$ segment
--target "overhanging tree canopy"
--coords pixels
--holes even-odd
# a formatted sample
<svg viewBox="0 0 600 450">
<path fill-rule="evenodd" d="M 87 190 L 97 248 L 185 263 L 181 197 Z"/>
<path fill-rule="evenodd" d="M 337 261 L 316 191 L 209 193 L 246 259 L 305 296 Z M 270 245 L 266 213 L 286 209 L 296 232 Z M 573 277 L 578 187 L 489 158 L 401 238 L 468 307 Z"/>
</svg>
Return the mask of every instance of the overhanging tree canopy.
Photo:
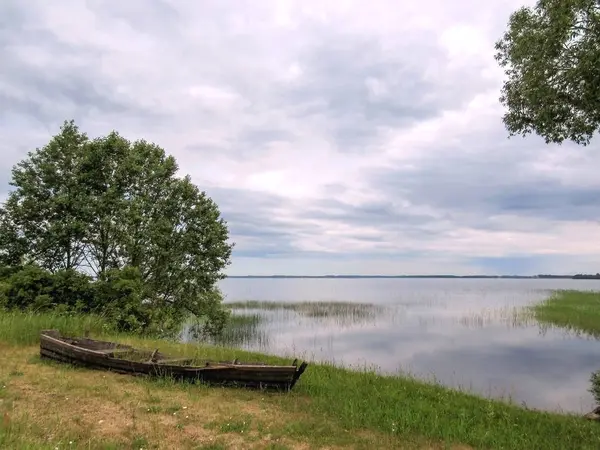
<svg viewBox="0 0 600 450">
<path fill-rule="evenodd" d="M 586 146 L 600 127 L 600 2 L 596 0 L 539 0 L 534 8 L 524 7 L 511 14 L 506 33 L 496 44 L 496 58 L 508 77 L 502 89 L 501 102 L 509 109 L 502 119 L 511 136 L 519 134 L 524 135 L 534 132 L 544 138 L 547 143 L 561 143 L 567 139 Z"/>
</svg>

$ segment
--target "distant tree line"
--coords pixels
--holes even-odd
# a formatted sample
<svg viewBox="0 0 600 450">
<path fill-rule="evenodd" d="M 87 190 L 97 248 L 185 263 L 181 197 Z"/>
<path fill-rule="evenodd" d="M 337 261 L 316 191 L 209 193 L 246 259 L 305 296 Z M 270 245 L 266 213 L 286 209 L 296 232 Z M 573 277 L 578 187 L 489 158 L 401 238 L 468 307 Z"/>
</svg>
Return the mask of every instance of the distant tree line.
<svg viewBox="0 0 600 450">
<path fill-rule="evenodd" d="M 600 274 L 598 273 L 596 274 L 577 274 L 572 276 L 570 275 L 561 275 L 541 274 L 536 276 L 536 278 L 555 279 L 600 279 Z"/>
<path fill-rule="evenodd" d="M 229 264 L 232 248 L 226 223 L 220 216 L 218 206 L 192 183 L 189 176 L 176 177 L 178 167 L 174 158 L 157 145 L 142 140 L 131 142 L 115 132 L 91 140 L 71 121 L 65 121 L 59 132 L 42 148 L 32 152 L 12 169 L 11 184 L 14 188 L 0 208 L 0 307 L 36 311 L 55 309 L 63 311 L 94 312 L 108 316 L 121 330 L 162 331 L 175 329 L 190 315 L 205 319 L 206 330 L 213 332 L 221 328 L 227 317 L 216 282 L 224 278 L 223 269 Z"/>
<path fill-rule="evenodd" d="M 536 275 L 536 278 L 547 279 L 596 279 L 600 278 L 600 274 L 592 275 L 594 274 L 587 274 L 565 275 L 561 275 L 543 274 L 539 274 L 541 275 Z"/>
</svg>

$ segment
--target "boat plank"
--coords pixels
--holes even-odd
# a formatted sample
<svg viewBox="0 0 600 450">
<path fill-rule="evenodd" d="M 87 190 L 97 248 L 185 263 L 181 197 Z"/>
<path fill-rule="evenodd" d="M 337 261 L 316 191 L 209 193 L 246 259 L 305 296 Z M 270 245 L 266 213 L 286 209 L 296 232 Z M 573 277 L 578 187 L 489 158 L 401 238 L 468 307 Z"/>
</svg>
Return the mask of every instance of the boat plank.
<svg viewBox="0 0 600 450">
<path fill-rule="evenodd" d="M 131 349 L 125 348 L 110 348 L 106 349 L 92 350 L 96 352 L 108 355 L 115 354 L 122 354 L 131 353 L 132 351 Z"/>
<path fill-rule="evenodd" d="M 172 359 L 166 359 L 154 361 L 154 363 L 167 365 L 188 364 L 192 363 L 195 360 L 191 358 L 174 358 Z"/>
</svg>

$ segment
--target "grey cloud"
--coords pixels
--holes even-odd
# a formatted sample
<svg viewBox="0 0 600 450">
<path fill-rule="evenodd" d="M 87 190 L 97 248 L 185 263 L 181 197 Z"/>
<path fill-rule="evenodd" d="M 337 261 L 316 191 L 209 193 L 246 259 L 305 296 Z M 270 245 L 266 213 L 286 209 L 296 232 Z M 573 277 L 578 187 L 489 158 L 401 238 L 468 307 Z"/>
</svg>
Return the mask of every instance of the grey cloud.
<svg viewBox="0 0 600 450">
<path fill-rule="evenodd" d="M 232 240 L 236 242 L 235 253 L 239 256 L 255 256 L 259 254 L 263 256 L 270 256 L 294 253 L 298 251 L 291 243 L 294 237 L 300 232 L 310 230 L 303 229 L 299 224 L 293 227 L 277 218 L 276 210 L 286 205 L 286 199 L 278 196 L 238 189 L 212 188 L 205 192 L 219 205 L 222 216 L 227 222 Z"/>
<path fill-rule="evenodd" d="M 430 44 L 424 43 L 416 48 L 408 46 L 392 56 L 381 50 L 377 40 L 337 34 L 320 27 L 313 27 L 314 37 L 300 36 L 305 44 L 283 59 L 298 64 L 302 74 L 294 81 L 272 81 L 266 90 L 256 78 L 260 73 L 248 72 L 244 78 L 234 70 L 223 75 L 248 102 L 244 112 L 251 122 L 262 114 L 279 114 L 304 126 L 310 126 L 323 133 L 342 151 L 366 152 L 369 146 L 377 140 L 381 127 L 407 127 L 419 121 L 436 116 L 446 108 L 456 107 L 469 99 L 459 96 L 466 91 L 460 86 L 460 80 L 448 91 L 439 80 L 426 80 L 424 76 L 428 63 L 445 57 Z M 287 129 L 279 128 L 270 121 L 247 126 L 245 130 L 236 136 L 233 146 L 245 155 L 256 154 L 264 145 L 274 141 L 295 142 L 299 137 Z M 234 41 L 231 48 L 237 50 L 241 57 L 256 50 L 251 44 Z M 369 93 L 368 83 L 371 78 L 377 80 L 385 86 L 380 96 L 374 96 Z M 419 52 L 424 58 L 415 60 L 411 52 Z M 443 92 L 452 92 L 453 97 L 449 97 Z"/>
<path fill-rule="evenodd" d="M 422 214 L 411 212 L 410 208 L 405 208 L 391 201 L 367 202 L 357 205 L 352 205 L 345 202 L 333 199 L 325 199 L 314 202 L 314 207 L 310 208 L 307 214 L 312 218 L 335 221 L 353 225 L 364 226 L 374 225 L 381 229 L 405 229 L 409 227 L 418 227 L 439 219 L 432 215 Z"/>
<path fill-rule="evenodd" d="M 72 74 L 62 73 L 51 74 L 47 73 L 40 73 L 38 69 L 22 61 L 4 59 L 4 69 L 14 81 L 13 88 L 20 85 L 22 93 L 26 93 L 24 97 L 9 91 L 0 92 L 0 101 L 5 107 L 3 114 L 14 114 L 23 115 L 33 118 L 46 125 L 54 124 L 64 119 L 69 119 L 74 115 L 79 117 L 94 112 L 102 114 L 118 114 L 133 113 L 140 114 L 141 110 L 115 97 L 110 87 L 99 81 L 94 82 L 88 75 L 92 75 L 92 70 L 88 74 L 80 72 Z M 56 110 L 62 110 L 64 117 L 59 117 Z"/>
<path fill-rule="evenodd" d="M 246 104 L 237 112 L 249 122 L 266 111 L 279 112 L 289 118 L 311 124 L 326 134 L 343 151 L 364 151 L 376 140 L 381 127 L 406 127 L 418 121 L 436 116 L 445 109 L 457 107 L 466 102 L 481 82 L 477 65 L 470 67 L 467 76 L 463 73 L 425 78 L 433 62 L 441 68 L 449 59 L 437 45 L 435 34 L 425 34 L 395 47 L 394 54 L 384 50 L 376 39 L 336 32 L 329 26 L 309 21 L 303 33 L 278 31 L 277 37 L 286 40 L 287 55 L 276 42 L 265 40 L 264 30 L 256 29 L 254 33 L 234 32 L 231 24 L 232 11 L 218 2 L 204 2 L 202 7 L 185 5 L 199 13 L 197 27 L 206 35 L 204 41 L 188 42 L 182 30 L 187 18 L 182 6 L 165 0 L 153 2 L 151 7 L 139 0 L 112 4 L 108 8 L 103 2 L 93 1 L 88 4 L 100 21 L 118 24 L 122 21 L 142 33 L 161 36 L 162 50 L 178 56 L 180 64 L 174 68 L 171 79 L 174 83 L 193 82 L 225 84 L 243 97 Z M 29 95 L 22 97 L 4 91 L 2 100 L 14 111 L 44 122 L 85 115 L 94 110 L 99 116 L 106 115 L 137 117 L 155 127 L 168 120 L 157 108 L 147 108 L 115 94 L 113 81 L 100 77 L 97 62 L 101 60 L 102 52 L 97 49 L 68 47 L 43 28 L 21 27 L 28 16 L 15 2 L 7 2 L 15 16 L 6 39 L 37 46 L 47 53 L 79 61 L 79 65 L 66 65 L 62 69 L 46 68 L 42 74 L 15 54 L 4 54 L 8 84 Z M 274 141 L 296 142 L 297 135 L 273 123 L 259 120 L 240 131 L 231 133 L 226 145 L 244 158 L 249 158 Z M 291 83 L 268 80 L 263 77 L 272 75 L 272 63 L 256 61 L 263 56 L 271 59 L 279 57 L 278 65 L 283 69 L 283 62 L 297 62 L 303 72 L 299 79 Z M 371 98 L 366 82 L 371 77 L 385 84 L 385 92 L 378 98 Z M 215 126 L 213 111 L 197 109 L 195 119 L 206 127 Z M 195 149 L 210 152 L 210 146 L 198 142 Z M 262 7 L 252 13 L 259 16 L 264 12 Z"/>
<path fill-rule="evenodd" d="M 323 185 L 322 184 L 321 190 L 325 198 L 332 196 L 340 195 L 346 192 L 348 189 L 345 185 L 337 183 L 331 183 Z"/>
<path fill-rule="evenodd" d="M 9 184 L 11 177 L 11 173 L 9 168 L 0 165 L 0 203 L 5 199 L 8 194 L 11 187 Z"/>
<path fill-rule="evenodd" d="M 568 185 L 550 175 L 541 173 L 532 167 L 533 154 L 526 149 L 502 153 L 502 149 L 492 145 L 486 153 L 469 154 L 458 148 L 454 153 L 449 150 L 445 158 L 421 158 L 415 169 L 407 170 L 400 168 L 373 171 L 370 175 L 373 185 L 388 196 L 403 198 L 416 205 L 425 205 L 445 213 L 447 218 L 455 220 L 457 224 L 482 228 L 499 228 L 500 224 L 491 220 L 491 216 L 505 214 L 552 220 L 600 220 L 600 185 L 592 186 Z M 517 224 L 503 223 L 504 227 L 519 228 Z M 538 152 L 545 152 L 543 146 Z"/>
<path fill-rule="evenodd" d="M 34 21 L 34 16 L 23 7 L 18 7 L 16 2 L 8 2 L 0 6 L 0 58 L 2 62 L 2 78 L 0 82 L 0 117 L 6 119 L 7 115 L 26 117 L 30 120 L 35 120 L 47 127 L 55 127 L 65 119 L 80 118 L 90 115 L 134 115 L 155 122 L 164 116 L 157 111 L 143 107 L 130 99 L 118 94 L 113 83 L 101 73 L 102 55 L 100 51 L 81 45 L 70 45 L 60 40 L 57 36 Z M 36 64 L 35 58 L 22 51 L 34 48 L 37 55 L 51 55 L 49 64 Z"/>
<path fill-rule="evenodd" d="M 322 34 L 319 43 L 308 47 L 301 53 L 298 60 L 303 72 L 297 85 L 280 87 L 282 101 L 287 105 L 307 105 L 289 112 L 301 117 L 322 115 L 328 119 L 326 124 L 334 141 L 343 151 L 354 150 L 364 151 L 377 135 L 380 127 L 405 128 L 417 122 L 437 116 L 445 110 L 459 107 L 469 101 L 473 92 L 485 82 L 477 76 L 481 69 L 475 62 L 468 74 L 445 74 L 451 78 L 425 77 L 432 64 L 443 65 L 448 58 L 434 42 L 435 35 L 424 35 L 420 41 L 412 41 L 397 48 L 394 54 L 384 51 L 376 40 L 339 34 L 330 31 L 316 30 Z M 369 81 L 381 84 L 381 91 L 378 96 L 369 91 Z"/>
<path fill-rule="evenodd" d="M 119 21 L 123 21 L 133 28 L 147 34 L 155 35 L 160 34 L 172 39 L 174 34 L 177 35 L 179 30 L 178 26 L 181 15 L 177 10 L 175 6 L 167 1 L 159 0 L 153 0 L 150 6 L 146 0 L 130 0 L 118 2 L 112 2 L 109 8 L 104 0 L 88 0 L 87 3 L 98 17 L 105 20 Z"/>
<path fill-rule="evenodd" d="M 307 80 L 307 84 L 289 90 L 289 95 L 299 101 L 309 98 L 322 99 L 330 112 L 343 113 L 350 111 L 361 111 L 368 120 L 393 116 L 411 117 L 416 114 L 418 118 L 427 117 L 432 111 L 425 105 L 412 103 L 415 91 L 422 92 L 434 87 L 432 83 L 422 80 L 422 67 L 411 67 L 410 62 L 398 57 L 391 58 L 380 50 L 376 41 L 367 38 L 359 39 L 348 36 L 332 35 L 322 44 L 306 50 L 304 56 L 299 58 L 303 73 L 302 77 Z M 367 80 L 370 76 L 389 85 L 391 99 L 387 102 L 377 101 L 369 102 Z"/>
<path fill-rule="evenodd" d="M 199 66 L 198 71 L 207 79 L 217 80 L 230 86 L 246 100 L 245 106 L 239 112 L 247 117 L 245 130 L 235 136 L 232 147 L 246 156 L 257 153 L 264 145 L 274 141 L 293 142 L 299 137 L 289 131 L 290 120 L 295 120 L 299 125 L 310 126 L 327 135 L 340 150 L 366 152 L 371 144 L 376 142 L 381 128 L 405 128 L 417 122 L 437 116 L 445 110 L 457 108 L 469 101 L 478 89 L 488 86 L 488 82 L 480 78 L 481 67 L 475 62 L 464 72 L 438 74 L 431 66 L 442 67 L 449 61 L 447 56 L 435 43 L 436 36 L 430 34 L 398 46 L 393 54 L 384 50 L 376 39 L 334 32 L 326 27 L 312 24 L 307 29 L 311 32 L 300 35 L 288 34 L 280 38 L 290 40 L 290 53 L 281 56 L 278 66 L 280 71 L 286 70 L 286 64 L 298 63 L 301 75 L 294 81 L 270 80 L 267 85 L 262 77 L 272 74 L 254 61 L 246 61 L 249 55 L 261 55 L 265 50 L 256 36 L 241 35 L 218 42 L 236 55 L 239 66 L 233 68 L 230 61 L 218 60 L 223 69 L 222 73 L 209 75 L 206 68 Z M 285 128 L 280 128 L 272 121 L 256 122 L 256 117 L 284 115 L 288 120 Z M 369 93 L 369 79 L 381 83 L 383 87 L 379 96 Z M 271 43 L 261 42 L 276 54 L 281 51 Z"/>
<path fill-rule="evenodd" d="M 300 235 L 308 236 L 322 234 L 322 229 L 313 224 L 316 219 L 326 227 L 328 223 L 341 223 L 352 226 L 373 226 L 381 235 L 345 234 L 346 238 L 371 244 L 371 249 L 360 254 L 394 253 L 399 257 L 407 257 L 408 253 L 399 253 L 396 247 L 385 240 L 384 231 L 400 233 L 407 239 L 421 239 L 434 237 L 436 232 L 425 227 L 436 220 L 433 216 L 412 214 L 394 209 L 393 205 L 384 203 L 367 203 L 357 207 L 334 199 L 317 201 L 304 208 L 298 208 L 295 212 L 296 221 L 291 224 L 280 219 L 276 211 L 290 203 L 285 198 L 267 194 L 234 189 L 212 189 L 206 192 L 219 206 L 223 218 L 227 221 L 233 240 L 239 241 L 236 245 L 236 254 L 241 255 L 262 251 L 264 256 L 277 256 L 301 253 L 303 257 L 320 254 L 314 252 L 302 251 L 294 246 L 293 242 Z"/>
<path fill-rule="evenodd" d="M 85 2 L 98 21 L 98 42 L 92 42 L 92 32 L 73 45 L 64 42 L 45 25 L 43 2 L 0 1 L 0 93 L 2 130 L 16 129 L 0 145 L 0 152 L 16 156 L 14 143 L 31 145 L 48 129 L 47 141 L 64 119 L 75 118 L 90 135 L 103 127 L 116 128 L 127 137 L 145 137 L 155 141 L 171 152 L 187 152 L 185 164 L 216 163 L 213 154 L 236 160 L 235 173 L 245 179 L 249 173 L 243 163 L 257 157 L 274 142 L 286 142 L 295 154 L 307 146 L 329 140 L 342 152 L 363 152 L 370 157 L 372 144 L 382 144 L 380 129 L 402 130 L 451 110 L 459 109 L 492 85 L 482 73 L 482 60 L 477 56 L 455 66 L 440 44 L 439 29 L 416 37 L 405 30 L 394 44 L 358 26 L 353 34 L 336 31 L 340 24 L 303 18 L 298 27 L 271 29 L 267 17 L 269 7 L 258 3 L 247 9 L 245 2 L 235 8 L 216 0 L 197 2 L 155 1 Z M 326 225 L 346 224 L 345 238 L 367 242 L 368 252 L 394 254 L 394 244 L 406 239 L 419 243 L 438 238 L 451 227 L 466 226 L 491 229 L 516 228 L 526 225 L 490 221 L 487 217 L 508 212 L 523 217 L 580 220 L 598 218 L 599 189 L 561 185 L 557 180 L 532 171 L 533 145 L 508 143 L 504 130 L 466 133 L 456 146 L 439 142 L 447 151 L 415 159 L 411 172 L 402 168 L 372 171 L 365 189 L 375 188 L 385 200 L 352 205 L 338 199 L 349 191 L 339 179 L 320 188 L 325 199 L 297 206 L 284 197 L 237 189 L 208 188 L 206 193 L 215 199 L 228 222 L 238 255 L 298 255 L 297 239 L 322 235 Z M 297 63 L 302 73 L 295 80 L 283 79 L 287 66 Z M 208 95 L 187 98 L 185 92 L 192 86 L 206 87 Z M 50 57 L 47 65 L 38 67 L 27 52 Z M 232 94 L 225 102 L 210 94 L 210 87 Z M 381 83 L 379 96 L 369 91 L 370 78 Z M 139 38 L 139 62 L 126 59 L 136 57 L 138 38 L 124 43 L 122 35 Z M 375 229 L 374 235 L 363 235 L 351 226 Z M 134 93 L 130 98 L 117 93 L 119 86 Z M 0 198 L 8 180 L 0 178 Z M 302 256 L 339 257 L 308 252 Z M 11 172 L 0 164 L 1 178 Z M 419 206 L 428 206 L 432 213 L 423 213 Z M 139 34 L 118 33 L 130 28 Z M 110 61 L 110 68 L 102 67 L 103 61 Z"/>
<path fill-rule="evenodd" d="M 257 145 L 263 145 L 281 141 L 290 142 L 298 137 L 290 130 L 279 128 L 270 128 L 266 126 L 263 128 L 254 127 L 243 130 L 237 137 L 238 141 L 248 146 L 254 147 Z"/>
<path fill-rule="evenodd" d="M 0 3 L 0 42 L 3 46 L 13 38 L 13 34 L 26 20 L 27 16 L 26 9 L 20 7 L 19 3 L 23 3 L 18 0 L 5 0 Z"/>
<path fill-rule="evenodd" d="M 589 188 L 572 186 L 566 186 L 552 179 L 546 180 L 541 179 L 530 183 L 516 186 L 511 186 L 499 192 L 490 194 L 489 201 L 493 204 L 497 204 L 500 210 L 517 214 L 529 214 L 559 220 L 600 220 L 600 187 Z"/>
<path fill-rule="evenodd" d="M 285 101 L 294 104 L 313 100 L 310 115 L 322 115 L 328 118 L 326 125 L 333 140 L 343 151 L 364 150 L 377 134 L 379 126 L 405 127 L 417 121 L 431 117 L 441 112 L 438 104 L 428 104 L 423 102 L 423 94 L 435 88 L 431 84 L 423 80 L 422 70 L 412 68 L 402 61 L 389 61 L 378 50 L 375 42 L 363 42 L 350 39 L 346 40 L 337 37 L 338 41 L 330 41 L 325 45 L 307 51 L 305 57 L 300 59 L 304 71 L 302 81 L 297 87 L 293 87 L 283 94 Z M 388 84 L 388 92 L 382 93 L 381 98 L 370 98 L 366 82 L 370 77 L 380 79 L 382 83 Z"/>
<path fill-rule="evenodd" d="M 3 201 L 10 191 L 14 190 L 15 188 L 9 184 L 12 180 L 12 169 L 18 162 L 26 157 L 28 151 L 34 150 L 34 147 L 29 147 L 26 145 L 13 143 L 11 138 L 7 133 L 6 140 L 0 144 L 0 202 Z"/>
</svg>

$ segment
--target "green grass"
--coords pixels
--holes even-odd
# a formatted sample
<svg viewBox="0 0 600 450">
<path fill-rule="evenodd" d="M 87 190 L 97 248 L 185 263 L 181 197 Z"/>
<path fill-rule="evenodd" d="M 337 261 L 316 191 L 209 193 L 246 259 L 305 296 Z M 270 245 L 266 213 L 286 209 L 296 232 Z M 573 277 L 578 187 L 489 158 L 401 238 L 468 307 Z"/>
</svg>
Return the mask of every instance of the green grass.
<svg viewBox="0 0 600 450">
<path fill-rule="evenodd" d="M 58 329 L 65 334 L 83 335 L 86 331 L 94 334 L 105 333 L 111 329 L 101 317 L 89 315 L 74 315 L 47 313 L 25 313 L 13 311 L 4 311 L 0 309 L 0 341 L 20 345 L 30 345 L 38 343 L 40 331 L 44 329 Z"/>
<path fill-rule="evenodd" d="M 284 424 L 268 431 L 273 437 L 313 443 L 310 448 L 326 445 L 355 445 L 359 448 L 370 448 L 364 435 L 375 436 L 371 442 L 387 441 L 388 448 L 420 448 L 431 443 L 436 449 L 448 444 L 464 445 L 484 449 L 503 449 L 596 450 L 600 441 L 600 425 L 575 416 L 529 410 L 504 402 L 485 398 L 400 376 L 382 376 L 370 370 L 351 370 L 324 364 L 311 364 L 292 392 L 285 394 L 260 393 L 241 389 L 224 389 L 182 385 L 166 380 L 128 381 L 131 377 L 118 378 L 120 385 L 94 390 L 93 394 L 116 404 L 124 401 L 141 403 L 143 399 L 131 395 L 118 398 L 119 386 L 125 382 L 146 386 L 148 394 L 168 401 L 161 406 L 148 403 L 144 410 L 154 407 L 156 411 L 140 416 L 151 418 L 161 414 L 173 415 L 171 411 L 177 403 L 175 397 L 179 391 L 198 399 L 210 396 L 228 396 L 229 400 L 251 405 L 263 411 L 278 410 L 277 417 L 288 418 Z M 109 338 L 151 349 L 158 348 L 167 354 L 224 360 L 233 359 L 274 362 L 289 362 L 289 358 L 282 358 L 215 346 L 204 346 L 146 339 L 130 336 L 105 336 Z M 55 317 L 11 314 L 10 319 L 0 316 L 0 340 L 14 344 L 33 344 L 35 332 L 26 329 L 59 328 L 63 333 L 76 333 L 91 325 L 89 318 L 80 317 L 61 322 Z M 225 435 L 247 436 L 251 428 L 260 435 L 270 421 L 235 410 L 227 416 L 214 421 L 216 431 Z M 74 383 L 69 377 L 70 370 L 77 374 L 89 372 L 56 364 L 51 366 L 65 374 L 63 383 L 51 379 L 53 387 L 73 389 Z M 20 449 L 19 430 L 13 430 L 8 436 L 0 427 L 0 441 Z M 9 374 L 27 370 L 6 366 L 7 384 L 29 378 L 32 374 L 16 377 Z M 103 330 L 101 326 L 91 327 L 92 335 L 101 335 Z M 228 402 L 223 399 L 210 404 L 221 407 Z M 22 442 L 24 449 L 28 443 L 26 434 Z M 181 433 L 189 425 L 181 425 Z"/>
<path fill-rule="evenodd" d="M 345 428 L 375 428 L 383 432 L 422 436 L 446 442 L 467 444 L 480 448 L 595 448 L 600 437 L 600 429 L 594 424 L 586 423 L 579 418 L 525 410 L 517 406 L 483 398 L 414 380 L 391 377 L 383 377 L 367 372 L 344 373 L 334 368 L 319 368 L 307 381 L 305 388 L 315 400 L 314 407 L 318 413 L 337 416 Z"/>
<path fill-rule="evenodd" d="M 552 325 L 578 332 L 586 333 L 595 337 L 600 338 L 600 292 L 586 292 L 566 290 L 556 292 L 549 298 L 531 308 L 534 315 L 537 321 L 543 324 Z"/>
</svg>

